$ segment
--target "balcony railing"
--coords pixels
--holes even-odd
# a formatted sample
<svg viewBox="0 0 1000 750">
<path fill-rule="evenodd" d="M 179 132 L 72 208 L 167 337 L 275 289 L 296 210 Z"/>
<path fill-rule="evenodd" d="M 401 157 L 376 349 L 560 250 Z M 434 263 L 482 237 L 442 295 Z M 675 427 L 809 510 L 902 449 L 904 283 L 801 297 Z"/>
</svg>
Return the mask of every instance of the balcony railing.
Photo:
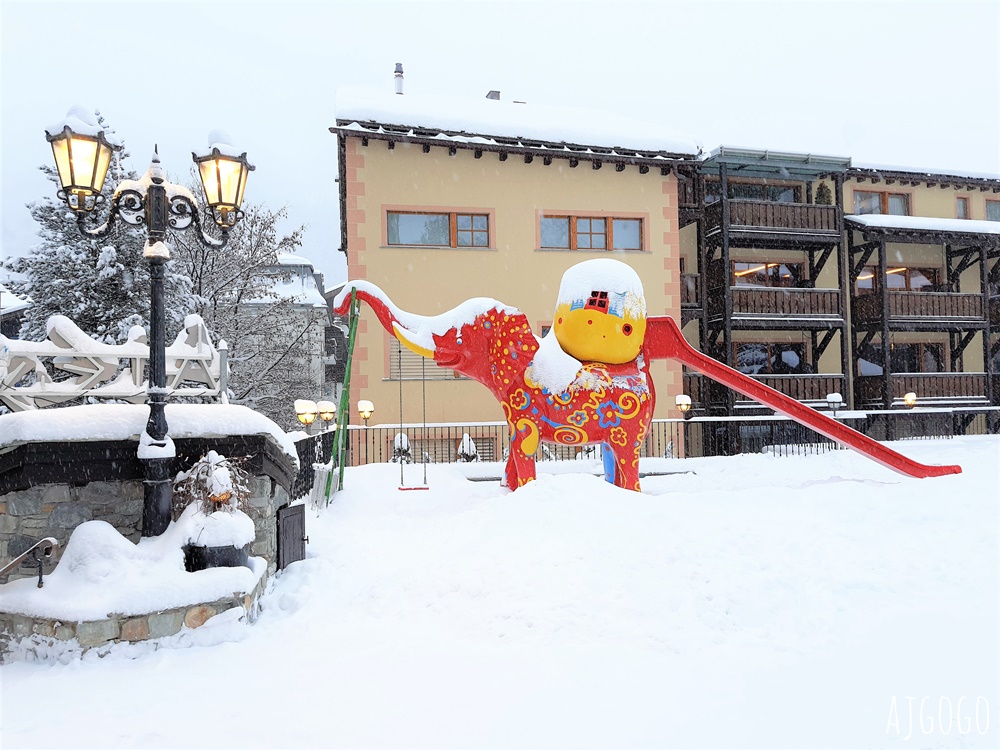
<svg viewBox="0 0 1000 750">
<path fill-rule="evenodd" d="M 989 298 L 989 311 L 991 327 L 995 330 L 1000 329 L 1000 295 L 994 295 Z"/>
<path fill-rule="evenodd" d="M 902 399 L 906 393 L 912 392 L 917 395 L 919 401 L 987 401 L 989 397 L 986 391 L 986 373 L 907 373 L 891 375 L 892 400 Z M 857 395 L 859 406 L 880 404 L 882 396 L 882 375 L 860 376 L 855 379 Z"/>
<path fill-rule="evenodd" d="M 901 291 L 890 291 L 887 313 L 890 320 L 922 318 L 931 319 L 961 319 L 984 320 L 983 295 L 979 294 L 939 292 Z M 882 311 L 881 296 L 877 294 L 859 296 L 855 301 L 854 314 L 855 320 L 860 323 L 880 320 Z"/>
<path fill-rule="evenodd" d="M 700 275 L 693 273 L 681 273 L 681 305 L 699 305 L 698 287 Z"/>
<path fill-rule="evenodd" d="M 731 286 L 734 315 L 759 316 L 808 317 L 812 316 L 833 317 L 840 318 L 840 291 L 835 289 L 788 288 L 768 288 L 745 286 Z"/>
<path fill-rule="evenodd" d="M 810 234 L 826 234 L 837 236 L 840 230 L 839 210 L 836 206 L 763 201 L 741 200 L 729 199 L 729 229 Z M 722 225 L 722 201 L 708 205 L 705 212 L 706 230 L 710 232 Z"/>
<path fill-rule="evenodd" d="M 833 393 L 845 395 L 846 381 L 841 374 L 831 373 L 829 374 L 803 374 L 757 375 L 751 376 L 756 380 L 794 399 L 805 402 L 825 402 L 828 394 Z M 695 404 L 703 404 L 703 398 L 710 398 L 709 393 L 710 386 L 717 396 L 725 391 L 725 387 L 706 380 L 703 376 L 685 373 L 683 377 L 684 392 L 690 396 Z M 738 393 L 737 400 L 745 404 L 753 402 Z"/>
</svg>

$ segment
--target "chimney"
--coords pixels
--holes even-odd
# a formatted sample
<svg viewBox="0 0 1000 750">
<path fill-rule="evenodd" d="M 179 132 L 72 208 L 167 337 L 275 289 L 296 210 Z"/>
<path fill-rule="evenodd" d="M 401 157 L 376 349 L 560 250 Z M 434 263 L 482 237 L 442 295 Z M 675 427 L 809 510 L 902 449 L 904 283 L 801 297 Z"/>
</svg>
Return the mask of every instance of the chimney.
<svg viewBox="0 0 1000 750">
<path fill-rule="evenodd" d="M 490 90 L 486 96 L 487 99 L 495 100 L 500 101 L 500 90 Z"/>
<path fill-rule="evenodd" d="M 396 63 L 394 75 L 395 83 L 395 93 L 399 95 L 403 95 L 403 70 L 402 63 Z"/>
</svg>

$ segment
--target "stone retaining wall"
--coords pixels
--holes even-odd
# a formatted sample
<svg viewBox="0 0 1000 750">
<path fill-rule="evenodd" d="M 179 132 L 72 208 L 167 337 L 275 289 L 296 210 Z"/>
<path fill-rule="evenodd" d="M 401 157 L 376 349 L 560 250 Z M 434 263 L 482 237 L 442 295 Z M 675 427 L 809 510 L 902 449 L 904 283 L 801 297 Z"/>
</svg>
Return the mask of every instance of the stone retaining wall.
<svg viewBox="0 0 1000 750">
<path fill-rule="evenodd" d="M 53 560 L 44 562 L 44 573 L 51 573 L 73 530 L 82 523 L 96 519 L 108 522 L 121 534 L 135 544 L 140 540 L 143 503 L 143 482 L 138 480 L 92 482 L 81 486 L 65 484 L 42 485 L 8 493 L 0 498 L 0 562 L 14 559 L 40 539 L 51 536 L 59 542 L 60 552 Z M 269 576 L 275 572 L 277 561 L 277 508 L 290 502 L 287 491 L 271 477 L 263 476 L 253 478 L 248 514 L 254 520 L 256 535 L 249 554 L 267 559 Z M 7 576 L 0 577 L 0 584 L 19 578 L 38 576 L 37 563 L 30 557 Z"/>
<path fill-rule="evenodd" d="M 240 618 L 252 624 L 259 612 L 259 599 L 265 590 L 269 575 L 266 571 L 252 592 L 234 595 L 213 602 L 189 605 L 142 615 L 112 615 L 107 619 L 79 622 L 72 622 L 0 612 L 0 664 L 22 661 L 44 660 L 63 654 L 71 654 L 76 657 L 93 649 L 104 650 L 117 643 L 135 643 L 177 635 L 183 628 L 194 629 L 202 626 L 212 617 L 237 608 L 241 609 Z"/>
</svg>

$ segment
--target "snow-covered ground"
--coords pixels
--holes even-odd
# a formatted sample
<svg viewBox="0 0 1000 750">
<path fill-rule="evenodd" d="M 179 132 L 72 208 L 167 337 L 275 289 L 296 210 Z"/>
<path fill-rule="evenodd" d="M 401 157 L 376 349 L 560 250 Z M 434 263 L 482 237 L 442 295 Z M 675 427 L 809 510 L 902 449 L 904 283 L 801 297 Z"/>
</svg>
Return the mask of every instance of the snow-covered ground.
<svg viewBox="0 0 1000 750">
<path fill-rule="evenodd" d="M 1000 437 L 896 443 L 894 447 L 919 461 L 962 464 L 963 475 L 910 480 L 848 451 L 801 457 L 752 456 L 655 462 L 644 469 L 689 472 L 644 478 L 642 495 L 623 491 L 587 474 L 547 474 L 514 493 L 463 478 L 461 466 L 430 466 L 428 491 L 398 492 L 399 467 L 375 465 L 348 470 L 345 489 L 331 506 L 308 516 L 309 558 L 288 568 L 274 583 L 255 626 L 225 620 L 166 639 L 173 648 L 120 647 L 65 664 L 18 663 L 3 667 L 0 742 L 4 748 L 312 748 L 325 747 L 480 748 L 700 747 L 729 748 L 999 747 L 1000 743 L 1000 511 Z M 422 467 L 409 466 L 405 484 L 420 484 Z"/>
</svg>

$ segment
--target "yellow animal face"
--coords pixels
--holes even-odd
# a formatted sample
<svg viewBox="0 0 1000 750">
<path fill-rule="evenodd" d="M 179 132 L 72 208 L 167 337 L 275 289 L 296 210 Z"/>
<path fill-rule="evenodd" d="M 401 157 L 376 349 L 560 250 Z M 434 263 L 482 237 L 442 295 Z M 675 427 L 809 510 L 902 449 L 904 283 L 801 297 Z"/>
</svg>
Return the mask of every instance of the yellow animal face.
<svg viewBox="0 0 1000 750">
<path fill-rule="evenodd" d="M 620 315 L 594 305 L 584 305 L 580 303 L 566 303 L 557 305 L 553 331 L 563 351 L 583 362 L 591 361 L 613 364 L 629 363 L 639 355 L 646 329 L 646 321 L 644 316 L 627 311 Z"/>
</svg>

